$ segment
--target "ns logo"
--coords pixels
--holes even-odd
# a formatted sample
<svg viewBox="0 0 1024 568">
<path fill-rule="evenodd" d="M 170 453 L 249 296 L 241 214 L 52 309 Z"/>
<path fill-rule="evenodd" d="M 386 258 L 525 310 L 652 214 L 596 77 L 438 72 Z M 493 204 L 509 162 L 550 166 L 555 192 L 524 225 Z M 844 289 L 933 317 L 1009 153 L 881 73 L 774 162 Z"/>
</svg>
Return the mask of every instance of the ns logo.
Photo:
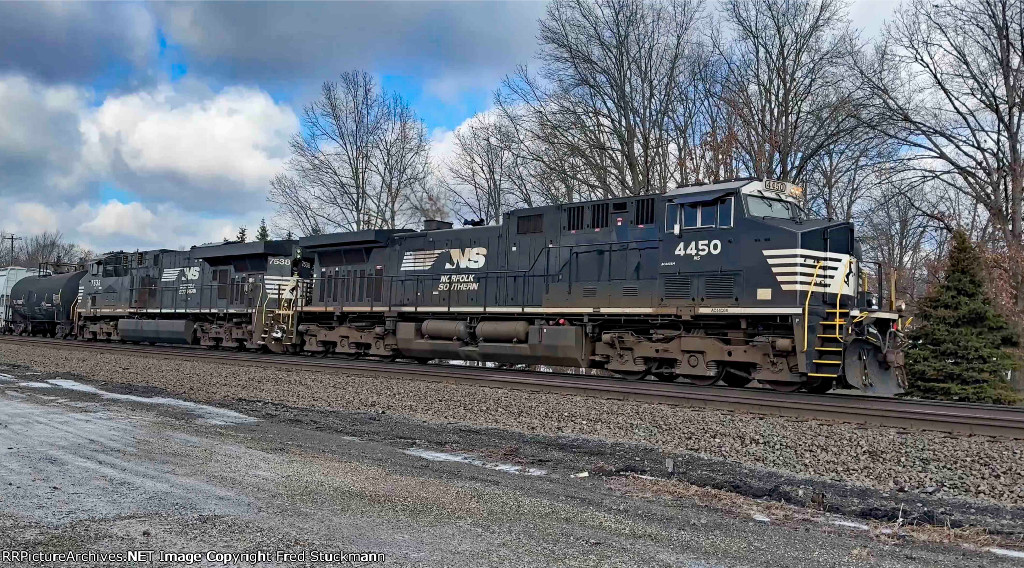
<svg viewBox="0 0 1024 568">
<path fill-rule="evenodd" d="M 403 257 L 400 270 L 405 271 L 429 270 L 443 254 L 447 254 L 451 259 L 445 258 L 444 269 L 479 269 L 485 265 L 487 249 L 482 247 L 473 247 L 464 249 L 440 249 L 406 252 Z"/>
<path fill-rule="evenodd" d="M 474 247 L 463 249 L 450 249 L 451 261 L 445 264 L 446 269 L 462 268 L 475 269 L 483 267 L 486 260 L 487 249 L 482 247 Z"/>
</svg>

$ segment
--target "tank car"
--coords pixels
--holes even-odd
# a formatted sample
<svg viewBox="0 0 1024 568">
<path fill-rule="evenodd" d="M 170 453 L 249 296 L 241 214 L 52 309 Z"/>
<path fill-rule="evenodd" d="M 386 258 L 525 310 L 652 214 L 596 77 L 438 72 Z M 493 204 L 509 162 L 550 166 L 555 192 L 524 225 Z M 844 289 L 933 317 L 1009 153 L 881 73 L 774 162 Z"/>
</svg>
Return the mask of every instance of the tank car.
<svg viewBox="0 0 1024 568">
<path fill-rule="evenodd" d="M 300 238 L 298 250 L 313 263 L 311 277 L 294 281 L 286 301 L 271 315 L 262 336 L 273 350 L 390 358 L 437 359 L 597 368 L 633 379 L 652 375 L 662 380 L 743 386 L 755 381 L 781 391 L 804 389 L 818 393 L 840 386 L 891 395 L 903 390 L 901 317 L 896 311 L 880 309 L 868 285 L 852 223 L 808 219 L 800 207 L 800 188 L 779 181 L 741 180 L 669 190 L 665 193 L 523 209 L 508 212 L 499 226 L 453 228 L 450 224 L 431 222 L 422 231 L 378 230 Z"/>
<path fill-rule="evenodd" d="M 8 328 L 12 333 L 20 335 L 41 335 L 53 337 L 66 337 L 73 333 L 73 321 L 77 304 L 79 287 L 85 271 L 73 271 L 64 273 L 52 274 L 47 273 L 21 278 L 12 288 L 9 297 Z"/>
</svg>

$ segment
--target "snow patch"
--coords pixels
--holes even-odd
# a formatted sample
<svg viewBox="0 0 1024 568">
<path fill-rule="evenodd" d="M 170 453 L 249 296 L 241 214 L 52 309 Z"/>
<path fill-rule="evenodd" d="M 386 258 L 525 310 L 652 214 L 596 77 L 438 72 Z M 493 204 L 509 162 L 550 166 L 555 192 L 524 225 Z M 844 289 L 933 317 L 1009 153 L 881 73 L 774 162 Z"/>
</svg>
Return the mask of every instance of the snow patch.
<svg viewBox="0 0 1024 568">
<path fill-rule="evenodd" d="M 71 380 L 63 379 L 54 379 L 46 381 L 52 385 L 71 390 L 93 394 L 109 399 L 175 407 L 186 410 L 201 417 L 201 422 L 217 425 L 229 425 L 255 422 L 257 419 L 234 411 L 167 397 L 145 397 L 107 392 L 94 387 Z"/>
<path fill-rule="evenodd" d="M 1016 550 L 1009 549 L 997 548 L 993 547 L 987 549 L 988 551 L 998 555 L 1006 556 L 1016 558 L 1024 558 L 1024 552 Z"/>
<path fill-rule="evenodd" d="M 51 388 L 54 386 L 50 384 L 42 382 L 26 381 L 28 382 L 23 382 L 17 383 L 17 387 L 18 386 L 37 388 Z"/>
<path fill-rule="evenodd" d="M 14 376 L 6 374 L 0 373 L 0 381 L 14 381 L 16 380 Z"/>
<path fill-rule="evenodd" d="M 404 450 L 404 453 L 426 459 L 432 461 L 449 461 L 463 463 L 507 473 L 520 474 L 535 476 L 547 475 L 547 470 L 530 468 L 516 465 L 494 462 L 486 462 L 467 454 L 458 454 L 441 452 L 416 448 Z"/>
<path fill-rule="evenodd" d="M 832 520 L 831 524 L 844 527 L 852 528 L 860 530 L 870 530 L 870 526 L 866 524 L 851 521 L 841 520 Z"/>
</svg>

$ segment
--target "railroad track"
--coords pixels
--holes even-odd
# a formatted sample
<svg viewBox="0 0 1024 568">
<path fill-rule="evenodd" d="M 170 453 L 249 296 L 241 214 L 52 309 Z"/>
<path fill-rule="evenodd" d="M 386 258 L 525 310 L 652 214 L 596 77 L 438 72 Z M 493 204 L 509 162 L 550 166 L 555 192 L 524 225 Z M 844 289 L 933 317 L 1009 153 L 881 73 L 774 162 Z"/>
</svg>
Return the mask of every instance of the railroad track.
<svg viewBox="0 0 1024 568">
<path fill-rule="evenodd" d="M 0 344 L 11 343 L 49 345 L 66 349 L 120 352 L 171 359 L 184 358 L 257 366 L 269 366 L 297 370 L 363 372 L 419 380 L 588 395 L 612 399 L 640 401 L 674 405 L 725 409 L 812 419 L 822 419 L 959 433 L 1001 436 L 1024 439 L 1024 408 L 908 399 L 897 399 L 848 394 L 813 395 L 802 393 L 782 393 L 767 389 L 752 388 L 704 387 L 686 384 L 639 381 L 565 373 L 524 371 L 457 365 L 314 358 L 296 355 L 278 355 L 184 347 L 146 346 L 7 336 L 0 336 Z"/>
</svg>

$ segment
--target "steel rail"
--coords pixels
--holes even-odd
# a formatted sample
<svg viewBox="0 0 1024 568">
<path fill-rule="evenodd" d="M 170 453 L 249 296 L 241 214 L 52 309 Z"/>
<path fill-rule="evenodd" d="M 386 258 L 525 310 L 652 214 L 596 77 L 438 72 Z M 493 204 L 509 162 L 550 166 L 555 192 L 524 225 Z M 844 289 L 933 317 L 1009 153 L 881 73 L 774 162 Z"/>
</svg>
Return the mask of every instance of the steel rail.
<svg viewBox="0 0 1024 568">
<path fill-rule="evenodd" d="M 782 393 L 768 389 L 754 388 L 706 387 L 687 384 L 650 381 L 632 381 L 613 377 L 442 364 L 426 364 L 281 355 L 184 347 L 146 346 L 66 340 L 0 336 L 0 343 L 38 344 L 68 349 L 119 352 L 162 358 L 185 358 L 227 363 L 301 370 L 370 373 L 408 379 L 595 396 L 603 398 L 695 407 L 702 407 L 795 417 L 881 425 L 914 429 L 1018 438 L 1024 439 L 1024 408 L 977 404 L 888 398 L 850 394 L 815 395 L 804 393 Z"/>
</svg>

